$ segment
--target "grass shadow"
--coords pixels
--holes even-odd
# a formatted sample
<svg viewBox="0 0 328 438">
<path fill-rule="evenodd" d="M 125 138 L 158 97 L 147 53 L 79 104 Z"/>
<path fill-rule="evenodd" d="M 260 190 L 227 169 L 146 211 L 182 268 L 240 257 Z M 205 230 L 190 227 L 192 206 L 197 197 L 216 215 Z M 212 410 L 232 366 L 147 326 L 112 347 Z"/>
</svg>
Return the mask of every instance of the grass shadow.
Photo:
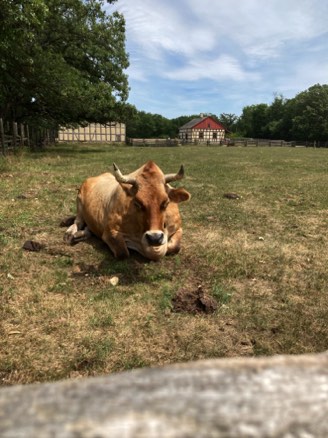
<svg viewBox="0 0 328 438">
<path fill-rule="evenodd" d="M 145 267 L 158 263 L 148 260 L 136 251 L 129 249 L 130 257 L 122 260 L 116 259 L 107 245 L 107 244 L 97 237 L 93 235 L 87 240 L 83 242 L 89 245 L 97 252 L 103 255 L 103 260 L 96 266 L 88 267 L 96 276 L 120 276 L 120 284 L 125 285 L 129 285 L 138 282 L 144 281 L 145 277 Z M 76 246 L 80 243 L 78 243 L 73 246 Z"/>
</svg>

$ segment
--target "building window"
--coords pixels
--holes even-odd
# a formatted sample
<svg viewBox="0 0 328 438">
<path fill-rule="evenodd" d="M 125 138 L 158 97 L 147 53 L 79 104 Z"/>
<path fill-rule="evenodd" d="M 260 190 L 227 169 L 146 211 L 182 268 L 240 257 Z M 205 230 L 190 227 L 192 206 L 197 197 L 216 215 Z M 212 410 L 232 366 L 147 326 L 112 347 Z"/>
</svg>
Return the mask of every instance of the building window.
<svg viewBox="0 0 328 438">
<path fill-rule="evenodd" d="M 213 140 L 217 140 L 217 133 L 215 132 L 213 132 Z"/>
<path fill-rule="evenodd" d="M 203 139 L 204 137 L 204 133 L 203 132 L 199 132 L 199 139 Z"/>
</svg>

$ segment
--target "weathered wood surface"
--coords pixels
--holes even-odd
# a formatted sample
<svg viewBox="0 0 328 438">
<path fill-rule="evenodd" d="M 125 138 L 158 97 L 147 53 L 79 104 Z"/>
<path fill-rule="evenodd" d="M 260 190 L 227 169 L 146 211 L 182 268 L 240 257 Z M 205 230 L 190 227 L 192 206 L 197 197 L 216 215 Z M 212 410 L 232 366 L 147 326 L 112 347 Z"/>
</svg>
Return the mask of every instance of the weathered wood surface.
<svg viewBox="0 0 328 438">
<path fill-rule="evenodd" d="M 212 360 L 165 367 L 157 369 L 145 369 L 104 377 L 75 380 L 47 384 L 7 387 L 0 390 L 0 434 L 1 438 L 56 437 L 64 438 L 91 437 L 127 438 L 132 437 L 195 437 L 199 438 L 226 437 L 276 437 L 295 438 L 328 437 L 328 354 L 298 356 L 278 356 L 273 358 Z"/>
</svg>

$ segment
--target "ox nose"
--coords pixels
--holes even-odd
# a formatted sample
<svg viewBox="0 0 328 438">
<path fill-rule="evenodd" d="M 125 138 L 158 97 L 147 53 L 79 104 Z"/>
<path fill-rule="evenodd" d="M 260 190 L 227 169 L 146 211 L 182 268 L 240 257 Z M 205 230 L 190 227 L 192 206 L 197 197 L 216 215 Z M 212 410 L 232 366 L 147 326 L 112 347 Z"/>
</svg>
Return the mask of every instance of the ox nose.
<svg viewBox="0 0 328 438">
<path fill-rule="evenodd" d="M 164 238 L 164 233 L 160 231 L 152 232 L 153 231 L 149 231 L 145 233 L 148 244 L 151 246 L 158 246 L 163 244 Z"/>
</svg>

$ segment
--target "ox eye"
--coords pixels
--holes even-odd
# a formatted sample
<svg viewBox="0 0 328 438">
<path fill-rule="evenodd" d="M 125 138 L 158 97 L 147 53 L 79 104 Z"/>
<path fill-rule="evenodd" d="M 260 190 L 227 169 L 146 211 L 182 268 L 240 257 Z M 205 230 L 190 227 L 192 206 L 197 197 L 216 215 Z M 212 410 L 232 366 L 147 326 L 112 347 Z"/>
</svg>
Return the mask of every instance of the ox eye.
<svg viewBox="0 0 328 438">
<path fill-rule="evenodd" d="M 134 200 L 134 204 L 138 210 L 145 210 L 145 209 L 144 205 L 140 202 L 136 200 Z"/>
<path fill-rule="evenodd" d="M 167 207 L 169 203 L 169 200 L 166 200 L 162 202 L 160 206 L 161 211 L 162 210 L 165 210 Z"/>
</svg>

